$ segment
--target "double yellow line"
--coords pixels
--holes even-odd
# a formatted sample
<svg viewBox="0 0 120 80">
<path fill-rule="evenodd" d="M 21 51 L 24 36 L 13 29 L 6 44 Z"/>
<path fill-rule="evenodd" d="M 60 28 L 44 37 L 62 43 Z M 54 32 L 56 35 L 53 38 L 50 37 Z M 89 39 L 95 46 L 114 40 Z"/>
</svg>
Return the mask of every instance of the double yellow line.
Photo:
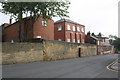
<svg viewBox="0 0 120 80">
<path fill-rule="evenodd" d="M 118 72 L 120 70 L 116 70 L 112 68 L 111 67 L 116 64 L 118 59 L 116 60 L 110 64 L 106 67 L 107 69 L 115 72 Z"/>
</svg>

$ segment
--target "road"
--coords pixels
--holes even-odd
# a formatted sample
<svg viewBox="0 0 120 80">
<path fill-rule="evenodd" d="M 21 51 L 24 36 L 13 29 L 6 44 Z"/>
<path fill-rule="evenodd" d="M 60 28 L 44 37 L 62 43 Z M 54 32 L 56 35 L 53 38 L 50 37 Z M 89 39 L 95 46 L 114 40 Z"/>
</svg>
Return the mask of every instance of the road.
<svg viewBox="0 0 120 80">
<path fill-rule="evenodd" d="M 28 63 L 20 64 L 6 65 L 2 66 L 3 68 L 3 78 L 118 78 L 118 73 L 116 72 L 111 71 L 106 68 L 106 66 L 113 62 L 114 60 L 118 58 L 118 55 L 112 54 L 110 55 L 101 55 L 89 57 L 82 58 L 78 58 L 72 59 L 62 60 L 46 62 L 38 62 Z"/>
</svg>

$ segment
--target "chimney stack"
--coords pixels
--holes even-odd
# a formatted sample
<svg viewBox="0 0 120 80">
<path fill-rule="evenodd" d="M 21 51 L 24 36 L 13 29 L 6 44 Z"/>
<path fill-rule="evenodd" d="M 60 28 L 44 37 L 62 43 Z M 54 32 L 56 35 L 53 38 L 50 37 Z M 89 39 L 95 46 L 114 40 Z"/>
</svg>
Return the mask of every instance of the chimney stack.
<svg viewBox="0 0 120 80">
<path fill-rule="evenodd" d="M 12 16 L 10 16 L 10 24 L 12 24 Z"/>
<path fill-rule="evenodd" d="M 90 32 L 89 30 L 87 33 L 87 34 L 89 37 L 91 33 Z"/>
</svg>

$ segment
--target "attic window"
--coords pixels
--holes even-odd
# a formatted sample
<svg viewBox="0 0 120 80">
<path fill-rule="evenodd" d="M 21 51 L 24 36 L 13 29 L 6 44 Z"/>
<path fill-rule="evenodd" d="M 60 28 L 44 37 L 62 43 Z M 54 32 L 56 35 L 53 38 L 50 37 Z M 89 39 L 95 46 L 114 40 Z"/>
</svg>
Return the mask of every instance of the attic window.
<svg viewBox="0 0 120 80">
<path fill-rule="evenodd" d="M 47 26 L 47 22 L 46 21 L 42 21 L 42 26 Z"/>
</svg>

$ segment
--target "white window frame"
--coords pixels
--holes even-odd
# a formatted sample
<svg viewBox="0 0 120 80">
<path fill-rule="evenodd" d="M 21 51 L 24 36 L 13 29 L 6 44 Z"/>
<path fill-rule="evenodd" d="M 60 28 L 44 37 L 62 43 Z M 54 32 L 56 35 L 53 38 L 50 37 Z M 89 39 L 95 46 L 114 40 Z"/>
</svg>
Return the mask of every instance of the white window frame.
<svg viewBox="0 0 120 80">
<path fill-rule="evenodd" d="M 67 30 L 71 30 L 70 25 L 67 25 Z"/>
<path fill-rule="evenodd" d="M 84 32 L 84 28 L 80 29 L 83 31 L 81 32 Z"/>
<path fill-rule="evenodd" d="M 74 25 L 73 27 L 73 31 L 76 31 L 76 29 Z"/>
<path fill-rule="evenodd" d="M 41 36 L 36 36 L 36 38 L 41 38 Z"/>
<path fill-rule="evenodd" d="M 62 26 L 60 24 L 58 27 L 58 31 L 61 31 L 62 30 Z"/>
<path fill-rule="evenodd" d="M 62 39 L 58 39 L 58 41 L 62 41 Z"/>
<path fill-rule="evenodd" d="M 78 43 L 80 43 L 80 40 L 78 40 Z"/>
<path fill-rule="evenodd" d="M 67 42 L 70 42 L 70 39 L 67 39 Z"/>
<path fill-rule="evenodd" d="M 98 39 L 97 44 L 98 45 L 100 45 L 100 41 Z"/>
<path fill-rule="evenodd" d="M 42 21 L 42 26 L 47 26 L 47 21 Z"/>
<path fill-rule="evenodd" d="M 85 43 L 85 41 L 86 40 L 82 39 L 82 43 Z"/>
<path fill-rule="evenodd" d="M 77 27 L 77 31 L 80 32 L 80 27 Z"/>
<path fill-rule="evenodd" d="M 74 44 L 76 41 L 76 39 L 73 39 Z"/>
</svg>

